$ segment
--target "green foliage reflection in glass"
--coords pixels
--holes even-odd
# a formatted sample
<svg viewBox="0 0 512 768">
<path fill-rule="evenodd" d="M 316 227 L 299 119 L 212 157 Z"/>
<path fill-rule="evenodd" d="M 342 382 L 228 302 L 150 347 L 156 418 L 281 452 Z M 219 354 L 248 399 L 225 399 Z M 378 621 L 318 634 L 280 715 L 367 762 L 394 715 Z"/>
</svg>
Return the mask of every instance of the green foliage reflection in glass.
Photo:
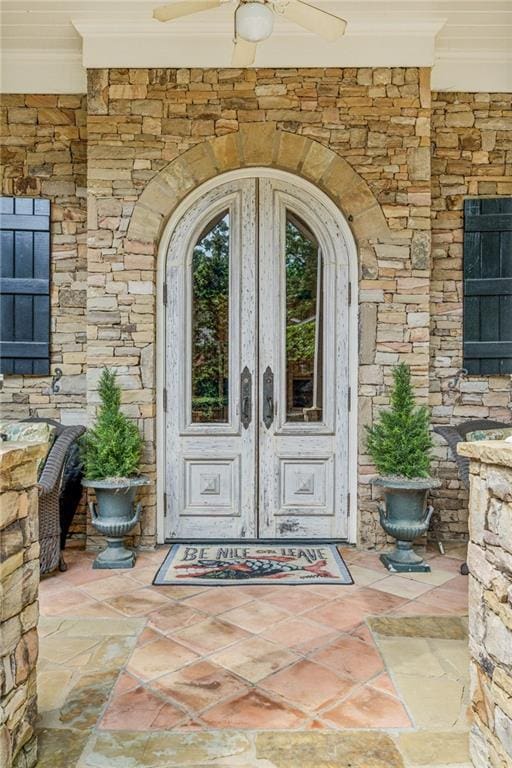
<svg viewBox="0 0 512 768">
<path fill-rule="evenodd" d="M 287 421 L 319 421 L 322 417 L 322 260 L 318 243 L 308 227 L 294 215 L 288 212 L 286 223 L 286 330 Z"/>
<path fill-rule="evenodd" d="M 229 335 L 229 213 L 225 210 L 209 224 L 207 229 L 200 237 L 194 249 L 192 264 L 192 422 L 224 423 L 228 421 Z"/>
</svg>

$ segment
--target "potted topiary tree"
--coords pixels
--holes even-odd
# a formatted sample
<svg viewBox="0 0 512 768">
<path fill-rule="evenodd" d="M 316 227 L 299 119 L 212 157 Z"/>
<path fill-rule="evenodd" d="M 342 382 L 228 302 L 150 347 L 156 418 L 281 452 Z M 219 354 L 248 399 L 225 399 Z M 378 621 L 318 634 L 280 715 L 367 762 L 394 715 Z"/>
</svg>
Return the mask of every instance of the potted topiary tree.
<svg viewBox="0 0 512 768">
<path fill-rule="evenodd" d="M 410 368 L 402 362 L 393 371 L 394 382 L 390 397 L 391 409 L 380 413 L 378 420 L 373 426 L 367 428 L 367 446 L 369 454 L 381 476 L 374 480 L 373 484 L 383 489 L 386 505 L 379 505 L 380 521 L 385 531 L 396 539 L 396 546 L 394 550 L 381 556 L 381 561 L 391 572 L 431 571 L 429 567 L 413 549 L 412 542 L 427 531 L 433 511 L 432 507 L 427 507 L 427 495 L 429 490 L 439 486 L 440 482 L 430 476 L 430 468 L 432 443 L 429 426 L 429 416 L 426 407 L 416 407 L 411 382 Z"/>
<path fill-rule="evenodd" d="M 96 529 L 106 537 L 107 547 L 94 559 L 93 568 L 133 568 L 136 553 L 125 548 L 123 539 L 140 519 L 141 504 L 134 507 L 135 494 L 140 487 L 149 483 L 148 479 L 139 475 L 142 447 L 142 439 L 136 424 L 128 419 L 120 410 L 121 392 L 114 372 L 105 368 L 102 372 L 99 383 L 99 391 L 101 402 L 96 422 L 88 431 L 83 440 L 82 451 L 85 478 L 82 482 L 84 487 L 94 489 L 97 502 L 90 504 L 92 522 Z"/>
</svg>

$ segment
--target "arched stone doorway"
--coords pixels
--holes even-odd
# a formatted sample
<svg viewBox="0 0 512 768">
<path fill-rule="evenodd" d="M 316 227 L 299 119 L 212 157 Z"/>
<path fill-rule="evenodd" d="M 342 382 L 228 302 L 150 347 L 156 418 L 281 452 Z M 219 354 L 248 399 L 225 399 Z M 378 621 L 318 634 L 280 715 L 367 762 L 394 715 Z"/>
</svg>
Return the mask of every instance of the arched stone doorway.
<svg viewBox="0 0 512 768">
<path fill-rule="evenodd" d="M 380 206 L 368 185 L 349 163 L 321 144 L 305 137 L 277 130 L 274 125 L 252 125 L 237 132 L 206 141 L 187 151 L 171 162 L 150 181 L 135 205 L 124 243 L 124 253 L 145 254 L 153 259 L 154 272 L 160 271 L 165 250 L 164 232 L 169 232 L 169 223 L 183 201 L 201 185 L 231 171 L 245 169 L 269 168 L 286 171 L 298 178 L 310 182 L 327 197 L 343 217 L 347 233 L 354 244 L 354 253 L 359 255 L 359 272 L 363 259 L 366 263 L 365 269 L 377 271 L 376 243 L 392 243 L 392 236 Z M 159 279 L 157 289 L 157 344 L 145 358 L 145 386 L 154 392 L 153 399 L 157 404 L 154 424 L 157 492 L 155 524 L 159 541 L 164 539 L 165 524 L 164 515 L 166 484 L 162 446 L 165 442 L 159 415 L 163 413 L 163 378 L 158 343 L 162 337 L 163 319 L 163 279 Z M 356 541 L 358 534 L 357 509 L 357 440 L 357 360 L 353 367 L 353 407 L 351 413 L 351 436 L 355 443 L 350 452 L 355 463 L 351 478 L 353 513 L 348 521 L 347 536 L 350 541 Z M 352 290 L 358 286 L 358 266 L 354 257 L 352 264 L 354 275 Z M 361 315 L 359 332 L 365 335 L 366 315 Z M 351 332 L 357 335 L 355 319 Z M 355 298 L 353 312 L 357 318 Z M 370 319 L 375 322 L 374 312 Z"/>
</svg>

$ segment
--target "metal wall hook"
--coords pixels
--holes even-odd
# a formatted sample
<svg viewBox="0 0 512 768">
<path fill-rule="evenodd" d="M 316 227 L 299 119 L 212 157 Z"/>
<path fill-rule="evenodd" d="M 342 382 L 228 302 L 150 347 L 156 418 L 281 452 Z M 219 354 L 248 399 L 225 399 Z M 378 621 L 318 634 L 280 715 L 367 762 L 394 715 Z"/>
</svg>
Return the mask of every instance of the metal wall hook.
<svg viewBox="0 0 512 768">
<path fill-rule="evenodd" d="M 461 380 L 463 380 L 468 374 L 467 369 L 463 368 L 459 368 L 456 373 L 453 379 L 448 382 L 448 389 L 452 391 L 457 390 L 459 386 Z"/>
<path fill-rule="evenodd" d="M 60 384 L 58 384 L 63 375 L 63 373 L 61 369 L 57 367 L 52 378 L 49 390 L 50 390 L 50 394 L 57 394 L 60 390 Z"/>
</svg>

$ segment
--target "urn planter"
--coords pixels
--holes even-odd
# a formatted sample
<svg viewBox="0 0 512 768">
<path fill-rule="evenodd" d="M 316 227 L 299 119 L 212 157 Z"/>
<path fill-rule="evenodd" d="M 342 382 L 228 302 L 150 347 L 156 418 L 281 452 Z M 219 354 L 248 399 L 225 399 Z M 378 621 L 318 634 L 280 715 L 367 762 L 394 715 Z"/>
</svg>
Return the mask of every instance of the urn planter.
<svg viewBox="0 0 512 768">
<path fill-rule="evenodd" d="M 120 478 L 89 480 L 82 480 L 83 487 L 94 489 L 97 501 L 89 503 L 92 523 L 96 530 L 106 538 L 107 546 L 95 559 L 92 567 L 96 569 L 111 569 L 130 568 L 134 566 L 136 557 L 135 552 L 125 547 L 124 538 L 140 520 L 141 503 L 135 504 L 135 497 L 139 488 L 149 484 L 149 478 L 138 476 L 131 478 Z"/>
<path fill-rule="evenodd" d="M 441 482 L 433 478 L 417 479 L 410 479 L 395 477 L 379 477 L 373 481 L 373 485 L 380 487 L 384 493 L 384 504 L 379 505 L 380 522 L 385 532 L 397 540 L 395 550 L 380 556 L 381 561 L 390 572 L 430 572 L 430 567 L 419 554 L 415 552 L 412 545 L 414 540 L 425 534 L 428 529 L 433 511 L 432 507 L 427 505 L 427 497 L 430 490 L 439 486 Z"/>
</svg>

